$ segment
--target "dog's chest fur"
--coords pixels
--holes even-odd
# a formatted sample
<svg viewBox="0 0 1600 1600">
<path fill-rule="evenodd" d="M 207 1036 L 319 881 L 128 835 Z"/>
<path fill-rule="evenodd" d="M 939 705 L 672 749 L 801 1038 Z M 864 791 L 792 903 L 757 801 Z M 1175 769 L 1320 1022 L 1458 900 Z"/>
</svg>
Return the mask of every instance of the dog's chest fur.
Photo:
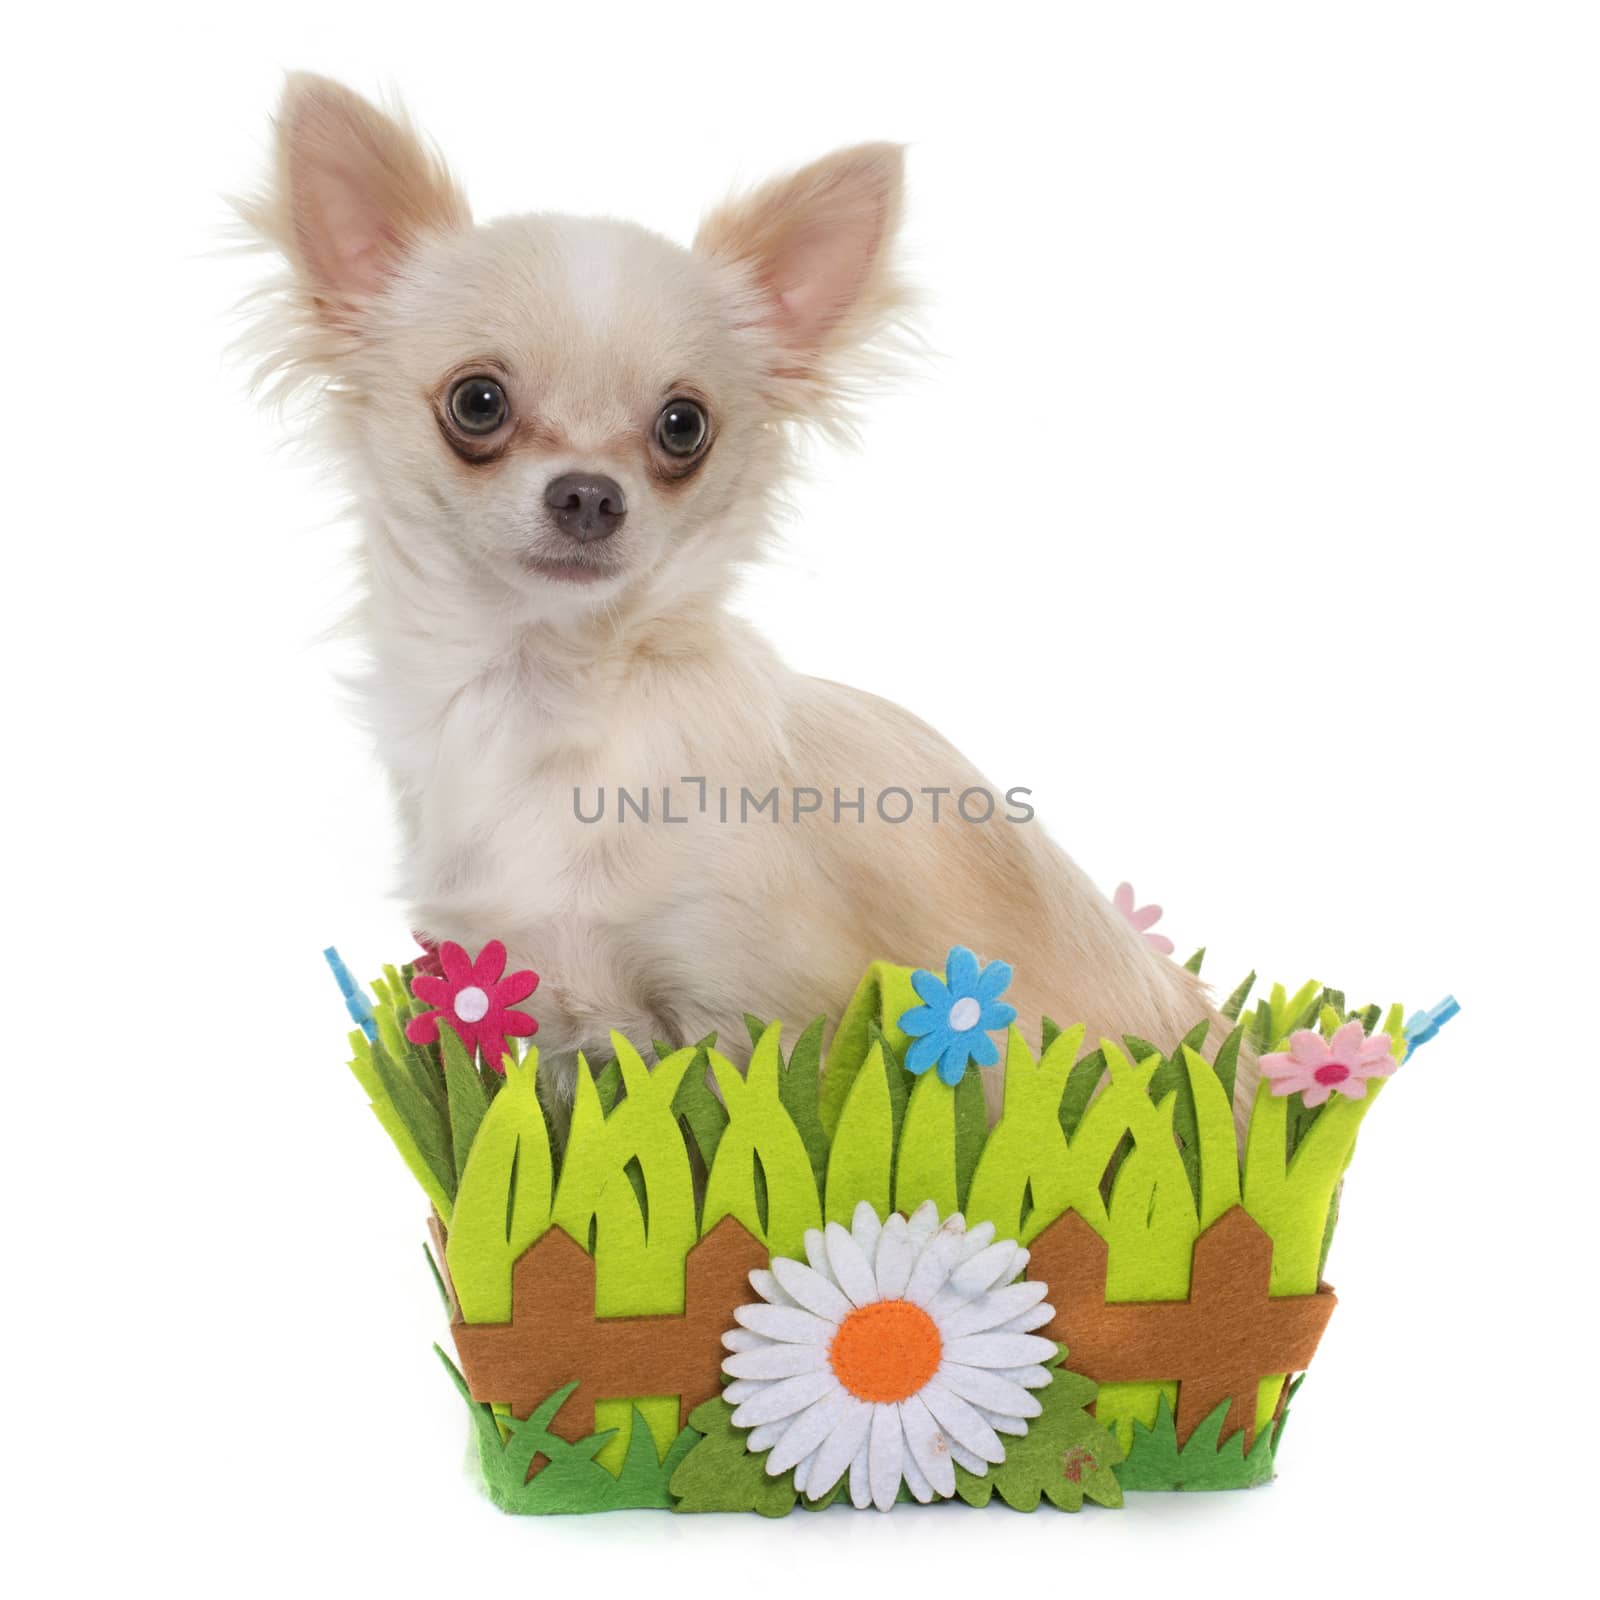
<svg viewBox="0 0 1600 1600">
<path fill-rule="evenodd" d="M 782 754 L 748 709 L 764 697 L 750 680 L 776 670 L 763 650 L 711 628 L 690 648 L 659 653 L 651 637 L 577 659 L 530 632 L 517 647 L 449 683 L 430 660 L 405 661 L 404 647 L 381 646 L 370 692 L 380 751 L 399 799 L 405 837 L 403 893 L 426 934 L 476 944 L 491 932 L 505 939 L 514 959 L 547 975 L 540 997 L 541 1045 L 559 1052 L 602 1046 L 611 1028 L 676 1038 L 722 1007 L 723 995 L 763 991 L 735 929 L 771 907 L 785 852 L 756 848 L 748 830 L 718 822 L 716 792 L 724 783 L 770 786 Z M 711 803 L 699 810 L 696 777 L 706 779 Z M 414 692 L 397 700 L 396 682 L 410 681 Z M 618 787 L 626 787 L 634 803 L 623 809 Z"/>
</svg>

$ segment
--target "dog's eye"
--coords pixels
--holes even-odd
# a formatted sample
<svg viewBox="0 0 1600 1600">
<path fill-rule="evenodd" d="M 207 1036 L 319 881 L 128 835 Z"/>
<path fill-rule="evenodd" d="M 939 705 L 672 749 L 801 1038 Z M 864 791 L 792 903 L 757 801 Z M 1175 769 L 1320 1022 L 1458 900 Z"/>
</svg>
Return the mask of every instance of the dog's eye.
<svg viewBox="0 0 1600 1600">
<path fill-rule="evenodd" d="M 498 382 L 485 376 L 472 376 L 459 381 L 450 392 L 449 407 L 453 421 L 466 434 L 480 436 L 495 432 L 504 422 L 510 410 L 506 395 Z"/>
<path fill-rule="evenodd" d="M 663 452 L 680 459 L 692 456 L 700 450 L 710 429 L 706 412 L 697 402 L 686 399 L 675 399 L 667 404 L 659 414 L 656 424 L 656 438 Z"/>
</svg>

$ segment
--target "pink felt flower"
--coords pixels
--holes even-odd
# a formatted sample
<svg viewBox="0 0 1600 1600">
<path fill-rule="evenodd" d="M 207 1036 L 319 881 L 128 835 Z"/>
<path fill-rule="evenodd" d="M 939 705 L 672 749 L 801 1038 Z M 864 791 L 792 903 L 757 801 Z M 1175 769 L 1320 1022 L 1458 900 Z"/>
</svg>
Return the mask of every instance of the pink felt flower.
<svg viewBox="0 0 1600 1600">
<path fill-rule="evenodd" d="M 444 975 L 421 974 L 412 978 L 415 997 L 437 1008 L 409 1020 L 404 1031 L 412 1043 L 431 1044 L 437 1040 L 441 1020 L 452 1028 L 469 1051 L 477 1051 L 485 1063 L 503 1074 L 505 1056 L 510 1053 L 507 1036 L 526 1037 L 537 1031 L 537 1022 L 527 1013 L 510 1008 L 533 993 L 540 979 L 531 969 L 505 975 L 506 951 L 500 940 L 485 944 L 474 963 L 461 946 L 445 940 L 437 949 Z"/>
<path fill-rule="evenodd" d="M 1112 899 L 1113 906 L 1135 930 L 1141 933 L 1147 943 L 1160 954 L 1169 955 L 1174 953 L 1174 943 L 1164 935 L 1149 931 L 1162 916 L 1162 908 L 1158 905 L 1150 905 L 1135 909 L 1133 886 L 1125 881 L 1119 885 Z"/>
<path fill-rule="evenodd" d="M 1314 1030 L 1300 1030 L 1291 1035 L 1289 1051 L 1264 1055 L 1260 1062 L 1262 1073 L 1270 1082 L 1272 1094 L 1282 1097 L 1300 1091 L 1307 1106 L 1322 1105 L 1335 1090 L 1350 1098 L 1364 1098 L 1369 1078 L 1390 1076 L 1398 1068 L 1389 1035 L 1379 1032 L 1367 1037 L 1360 1021 L 1350 1021 L 1339 1027 L 1329 1042 Z"/>
</svg>

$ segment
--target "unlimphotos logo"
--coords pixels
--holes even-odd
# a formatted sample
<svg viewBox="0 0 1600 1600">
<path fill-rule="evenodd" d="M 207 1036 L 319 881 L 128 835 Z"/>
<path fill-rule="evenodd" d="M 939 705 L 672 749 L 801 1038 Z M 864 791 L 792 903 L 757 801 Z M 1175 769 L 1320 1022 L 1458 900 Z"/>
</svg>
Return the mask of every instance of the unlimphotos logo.
<svg viewBox="0 0 1600 1600">
<path fill-rule="evenodd" d="M 685 776 L 675 785 L 598 785 L 591 794 L 576 785 L 573 790 L 573 814 L 580 823 L 625 822 L 682 826 L 699 817 L 721 825 L 776 824 L 798 825 L 814 819 L 835 824 L 863 824 L 872 819 L 892 826 L 918 819 L 936 825 L 952 824 L 978 826 L 997 821 L 1020 825 L 1034 820 L 1030 788 L 1014 785 L 1001 796 L 981 785 L 958 790 L 945 786 L 887 786 L 880 789 L 774 785 L 764 790 L 713 784 L 705 777 Z"/>
</svg>

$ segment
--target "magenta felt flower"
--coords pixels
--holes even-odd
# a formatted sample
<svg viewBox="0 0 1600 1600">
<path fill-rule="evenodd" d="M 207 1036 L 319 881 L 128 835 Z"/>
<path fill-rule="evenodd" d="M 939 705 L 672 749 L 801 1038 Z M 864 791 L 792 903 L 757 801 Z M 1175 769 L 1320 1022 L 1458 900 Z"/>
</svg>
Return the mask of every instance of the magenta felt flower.
<svg viewBox="0 0 1600 1600">
<path fill-rule="evenodd" d="M 537 1031 L 535 1018 L 511 1007 L 532 994 L 540 979 L 531 969 L 505 974 L 506 950 L 499 940 L 484 945 L 474 963 L 461 946 L 445 940 L 437 949 L 443 975 L 422 974 L 414 977 L 412 986 L 415 997 L 437 1008 L 409 1020 L 405 1033 L 412 1043 L 431 1044 L 437 1041 L 440 1021 L 453 1028 L 469 1052 L 476 1050 L 486 1064 L 503 1074 L 505 1056 L 511 1052 L 507 1036 L 526 1037 Z"/>
<path fill-rule="evenodd" d="M 1119 885 L 1112 898 L 1113 905 L 1135 930 L 1141 933 L 1146 942 L 1159 953 L 1169 955 L 1174 953 L 1174 943 L 1164 935 L 1149 931 L 1163 914 L 1160 905 L 1149 905 L 1135 909 L 1133 886 L 1125 881 Z"/>
<path fill-rule="evenodd" d="M 1367 1037 L 1360 1021 L 1350 1021 L 1339 1027 L 1329 1042 L 1314 1030 L 1300 1030 L 1291 1035 L 1289 1051 L 1266 1054 L 1261 1059 L 1262 1074 L 1270 1081 L 1272 1093 L 1281 1097 L 1300 1091 L 1306 1106 L 1323 1104 L 1335 1090 L 1350 1098 L 1364 1098 L 1369 1078 L 1390 1076 L 1399 1064 L 1393 1056 L 1390 1035 L 1380 1032 Z"/>
</svg>

